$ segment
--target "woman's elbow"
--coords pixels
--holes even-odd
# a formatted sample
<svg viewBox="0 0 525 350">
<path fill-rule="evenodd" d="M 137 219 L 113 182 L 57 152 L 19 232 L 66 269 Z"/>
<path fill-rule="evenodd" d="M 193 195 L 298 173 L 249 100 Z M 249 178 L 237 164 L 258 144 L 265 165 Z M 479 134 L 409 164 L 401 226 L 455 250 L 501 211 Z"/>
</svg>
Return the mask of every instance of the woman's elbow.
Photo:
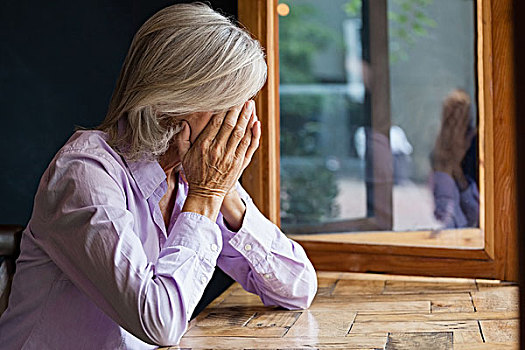
<svg viewBox="0 0 525 350">
<path fill-rule="evenodd" d="M 306 309 L 310 307 L 316 295 L 318 286 L 317 282 L 317 278 L 315 278 L 315 274 L 314 273 L 314 278 L 309 281 L 305 287 L 306 293 L 303 293 L 297 304 L 297 308 L 300 309 Z"/>
<path fill-rule="evenodd" d="M 291 298 L 290 298 L 286 307 L 291 310 L 306 309 L 310 307 L 317 292 L 318 285 L 316 276 L 315 271 L 306 274 L 302 282 L 297 284 Z"/>
<path fill-rule="evenodd" d="M 151 323 L 143 325 L 143 332 L 146 338 L 141 340 L 153 345 L 164 346 L 173 346 L 177 345 L 187 329 L 187 322 L 176 317 L 174 317 L 172 321 L 164 322 L 160 324 Z"/>
<path fill-rule="evenodd" d="M 305 309 L 310 307 L 317 293 L 318 285 L 316 276 L 311 284 L 310 282 L 310 287 L 307 299 L 306 300 Z"/>
<path fill-rule="evenodd" d="M 315 270 L 312 264 L 310 263 L 307 270 L 306 275 L 308 276 L 307 279 L 307 288 L 306 288 L 308 291 L 305 306 L 304 308 L 308 308 L 310 307 L 317 292 L 318 286 L 317 275 Z"/>
<path fill-rule="evenodd" d="M 191 313 L 187 308 L 187 305 L 177 298 L 171 298 L 167 297 L 163 298 L 157 296 L 157 298 L 146 300 L 142 308 L 140 316 L 141 330 L 146 339 L 141 339 L 148 343 L 161 346 L 170 346 L 177 345 L 186 331 Z"/>
</svg>

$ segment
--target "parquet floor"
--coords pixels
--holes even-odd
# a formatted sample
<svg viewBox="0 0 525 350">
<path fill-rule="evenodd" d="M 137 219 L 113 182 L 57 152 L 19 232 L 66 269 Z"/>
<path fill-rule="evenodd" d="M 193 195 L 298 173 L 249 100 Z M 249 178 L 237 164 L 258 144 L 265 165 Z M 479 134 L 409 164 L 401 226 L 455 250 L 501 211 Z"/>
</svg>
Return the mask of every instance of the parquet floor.
<svg viewBox="0 0 525 350">
<path fill-rule="evenodd" d="M 515 284 L 495 281 L 464 279 L 415 277 L 369 274 L 318 272 L 319 287 L 318 294 L 309 310 L 288 311 L 272 307 L 264 307 L 257 296 L 245 292 L 238 284 L 234 284 L 193 321 L 179 346 L 171 349 L 287 349 L 458 349 L 517 349 L 519 340 L 518 321 L 518 288 Z"/>
</svg>

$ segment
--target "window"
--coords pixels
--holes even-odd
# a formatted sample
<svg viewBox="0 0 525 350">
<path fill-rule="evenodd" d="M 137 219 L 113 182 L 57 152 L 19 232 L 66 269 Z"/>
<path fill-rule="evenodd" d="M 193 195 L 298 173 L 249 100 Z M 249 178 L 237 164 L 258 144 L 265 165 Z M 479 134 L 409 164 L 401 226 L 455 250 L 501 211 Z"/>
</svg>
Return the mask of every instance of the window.
<svg viewBox="0 0 525 350">
<path fill-rule="evenodd" d="M 289 9 L 279 17 L 280 78 L 281 222 L 287 233 L 315 233 L 390 230 L 394 231 L 439 230 L 444 228 L 477 227 L 479 220 L 477 139 L 475 135 L 476 119 L 475 0 L 452 0 L 436 2 L 429 0 L 392 0 L 388 1 L 334 0 L 321 2 L 314 0 L 285 0 L 281 4 Z M 458 132 L 457 122 L 464 130 L 461 140 L 456 139 Z M 456 187 L 454 177 L 460 178 L 463 191 Z"/>
<path fill-rule="evenodd" d="M 305 100 L 318 109 L 302 124 L 301 137 L 312 137 L 320 146 L 300 151 L 309 158 L 324 147 L 322 142 L 334 142 L 327 148 L 340 147 L 335 142 L 343 137 L 322 140 L 318 125 L 324 111 L 314 102 L 329 87 L 336 91 L 343 84 L 348 91 L 331 94 L 332 99 L 359 101 L 359 85 L 365 87 L 361 103 L 350 107 L 335 101 L 334 105 L 361 110 L 362 124 L 346 124 L 346 130 L 331 129 L 341 133 L 347 132 L 345 151 L 311 160 L 315 168 L 325 167 L 339 181 L 340 174 L 333 171 L 346 168 L 341 154 L 361 164 L 373 170 L 371 177 L 361 175 L 361 198 L 352 198 L 359 207 L 346 216 L 330 217 L 330 205 L 322 205 L 316 221 L 311 217 L 291 221 L 288 213 L 281 214 L 280 181 L 283 188 L 283 201 L 288 200 L 286 171 L 294 171 L 293 162 L 297 161 L 288 149 L 280 153 L 280 145 L 294 145 L 286 131 L 292 120 L 279 119 L 279 98 L 291 100 L 294 93 L 303 93 L 296 84 L 291 84 L 283 77 L 279 96 L 278 18 L 276 1 L 239 1 L 239 20 L 248 27 L 266 48 L 269 67 L 269 81 L 257 101 L 263 128 L 263 141 L 250 168 L 245 172 L 243 183 L 264 213 L 282 227 L 304 246 L 316 267 L 324 270 L 369 271 L 466 277 L 481 277 L 515 279 L 515 246 L 516 224 L 514 159 L 512 75 L 510 1 L 468 0 L 446 0 L 447 6 L 459 6 L 452 15 L 465 17 L 443 21 L 431 9 L 431 1 L 416 1 L 372 0 L 360 2 L 331 0 L 322 2 L 324 10 L 343 5 L 361 3 L 351 8 L 353 13 L 345 14 L 342 37 L 344 56 L 350 61 L 362 59 L 373 74 L 368 88 L 366 78 L 361 82 L 359 72 L 345 71 L 341 78 L 330 80 L 326 73 L 334 67 L 319 67 L 309 85 L 322 85 L 316 96 Z M 478 162 L 471 177 L 479 182 L 479 224 L 467 228 L 436 231 L 436 227 L 426 223 L 419 227 L 413 223 L 398 226 L 396 203 L 396 187 L 393 161 L 387 183 L 378 186 L 378 170 L 373 158 L 360 157 L 354 140 L 365 135 L 365 154 L 374 148 L 374 131 L 388 138 L 382 145 L 391 152 L 382 153 L 394 157 L 391 126 L 401 123 L 403 111 L 408 111 L 422 101 L 411 102 L 410 109 L 399 104 L 411 100 L 403 95 L 409 85 L 419 83 L 411 80 L 421 67 L 406 63 L 419 54 L 422 60 L 439 58 L 441 63 L 435 63 L 427 76 L 435 76 L 436 84 L 417 87 L 425 90 L 425 98 L 434 97 L 431 117 L 440 120 L 439 109 L 448 89 L 462 88 L 471 100 L 471 128 L 477 127 L 478 140 L 473 141 L 478 151 Z M 427 33 L 426 45 L 440 35 L 433 31 L 441 25 L 441 29 L 454 31 L 458 35 L 444 39 L 443 49 L 404 47 L 392 37 L 402 21 L 396 3 L 400 6 L 404 3 L 430 4 L 423 12 L 423 25 L 416 32 Z M 415 153 L 421 142 L 414 139 L 423 131 L 430 130 L 435 134 L 423 137 L 428 145 L 420 149 L 418 159 L 414 153 L 412 163 L 430 164 L 428 151 L 434 143 L 439 127 L 409 130 L 415 126 L 408 123 L 401 126 Z M 447 73 L 440 69 L 442 61 L 454 61 L 460 59 L 462 68 L 454 67 Z M 361 52 L 346 52 L 345 41 L 355 43 L 361 38 Z M 309 4 L 315 7 L 319 2 L 312 0 L 289 0 L 290 17 L 294 10 L 293 3 Z M 457 78 L 463 84 L 440 86 L 440 79 L 449 82 Z M 457 30 L 464 26 L 471 28 L 464 38 Z M 381 204 L 386 210 L 378 221 Z M 446 52 L 446 46 L 458 47 L 452 52 Z M 459 48 L 465 54 L 453 57 Z M 429 92 L 433 87 L 439 92 L 433 96 Z M 436 11 L 444 11 L 442 1 Z M 374 55 L 382 50 L 390 55 Z M 318 199 L 313 192 L 314 199 L 321 203 L 326 199 Z M 331 24 L 336 22 L 335 15 L 330 17 Z M 282 115 L 296 112 L 281 110 Z M 336 65 L 326 61 L 323 66 Z M 408 68 L 413 74 L 404 74 Z M 342 221 L 344 227 L 337 227 Z"/>
</svg>

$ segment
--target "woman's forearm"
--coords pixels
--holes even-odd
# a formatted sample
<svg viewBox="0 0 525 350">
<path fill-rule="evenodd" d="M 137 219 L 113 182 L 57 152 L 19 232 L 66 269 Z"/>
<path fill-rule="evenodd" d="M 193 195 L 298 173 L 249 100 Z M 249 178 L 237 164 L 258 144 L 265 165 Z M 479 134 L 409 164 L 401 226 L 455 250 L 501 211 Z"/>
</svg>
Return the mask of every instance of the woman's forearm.
<svg viewBox="0 0 525 350">
<path fill-rule="evenodd" d="M 235 189 L 226 195 L 222 204 L 221 211 L 223 215 L 225 222 L 230 230 L 235 232 L 239 230 L 242 226 L 244 216 L 246 211 L 246 207 L 244 203 L 240 197 L 237 191 Z"/>
</svg>

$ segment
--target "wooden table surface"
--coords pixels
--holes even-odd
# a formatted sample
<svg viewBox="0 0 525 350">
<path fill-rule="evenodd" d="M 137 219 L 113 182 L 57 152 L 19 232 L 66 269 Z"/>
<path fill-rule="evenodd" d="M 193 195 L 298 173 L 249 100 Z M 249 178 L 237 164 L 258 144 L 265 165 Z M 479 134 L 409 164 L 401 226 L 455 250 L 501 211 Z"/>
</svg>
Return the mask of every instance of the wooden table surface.
<svg viewBox="0 0 525 350">
<path fill-rule="evenodd" d="M 518 323 L 518 288 L 516 284 L 485 280 L 419 277 L 348 273 L 318 272 L 319 292 L 308 310 L 289 311 L 274 307 L 264 307 L 257 296 L 246 292 L 237 284 L 233 285 L 202 312 L 190 325 L 179 346 L 169 349 L 284 349 L 469 349 L 517 349 L 519 340 Z"/>
</svg>

